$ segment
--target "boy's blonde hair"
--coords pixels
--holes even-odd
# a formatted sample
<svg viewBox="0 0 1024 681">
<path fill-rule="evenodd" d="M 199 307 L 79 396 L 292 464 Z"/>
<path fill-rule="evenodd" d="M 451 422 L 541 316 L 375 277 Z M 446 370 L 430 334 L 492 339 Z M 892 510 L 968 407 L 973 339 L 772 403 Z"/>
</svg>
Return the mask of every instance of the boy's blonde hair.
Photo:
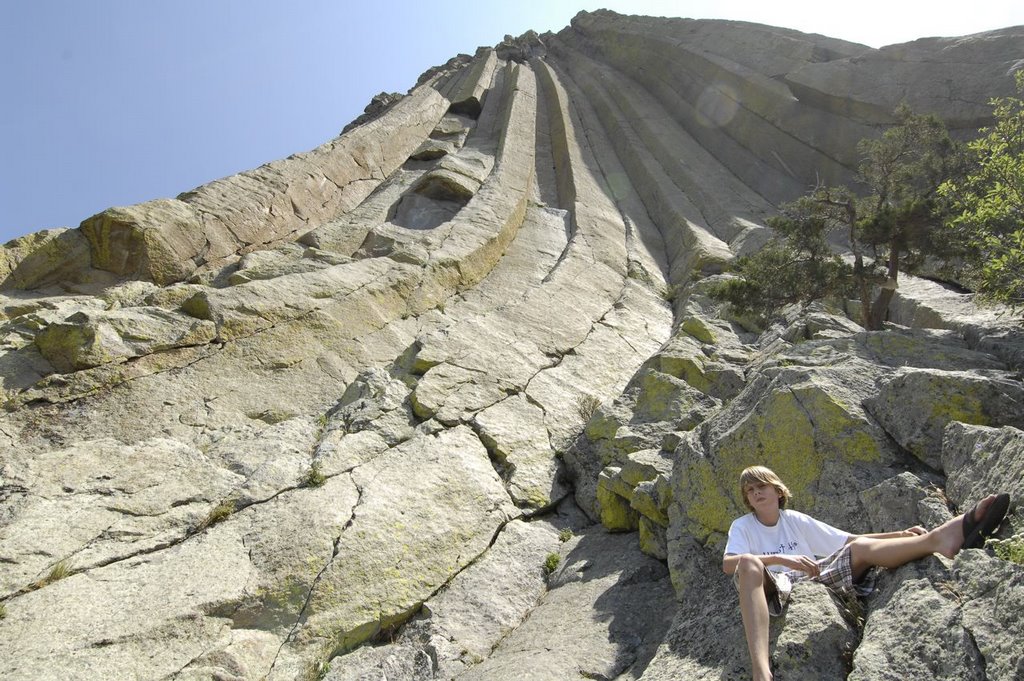
<svg viewBox="0 0 1024 681">
<path fill-rule="evenodd" d="M 762 483 L 771 485 L 780 496 L 779 505 L 780 509 L 785 508 L 792 495 L 788 488 L 774 471 L 764 466 L 750 466 L 742 471 L 739 484 L 741 497 L 748 510 L 753 511 L 746 495 L 746 487 L 750 484 Z"/>
</svg>

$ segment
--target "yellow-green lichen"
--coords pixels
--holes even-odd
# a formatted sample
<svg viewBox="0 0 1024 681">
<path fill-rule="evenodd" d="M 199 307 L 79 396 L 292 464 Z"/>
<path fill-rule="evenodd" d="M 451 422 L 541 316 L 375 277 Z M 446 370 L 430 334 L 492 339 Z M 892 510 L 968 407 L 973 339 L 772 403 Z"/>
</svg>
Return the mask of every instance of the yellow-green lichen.
<svg viewBox="0 0 1024 681">
<path fill-rule="evenodd" d="M 640 378 L 640 390 L 634 412 L 645 420 L 654 421 L 672 420 L 687 411 L 680 404 L 689 397 L 686 393 L 684 382 L 668 374 L 649 369 L 644 371 Z"/>
<path fill-rule="evenodd" d="M 704 362 L 694 358 L 686 358 L 681 361 L 682 372 L 681 378 L 694 388 L 703 393 L 710 393 L 713 383 L 712 379 L 706 374 Z"/>
<path fill-rule="evenodd" d="M 720 465 L 716 471 L 708 460 L 699 460 L 684 468 L 680 477 L 681 483 L 677 496 L 682 502 L 686 514 L 690 521 L 690 530 L 700 541 L 713 531 L 726 531 L 736 515 L 734 501 L 723 492 L 723 483 L 728 480 L 737 482 L 742 468 L 750 464 L 745 464 L 734 471 L 735 465 Z"/>
<path fill-rule="evenodd" d="M 794 390 L 795 396 L 808 414 L 813 423 L 813 435 L 816 447 L 828 454 L 834 454 L 847 462 L 878 462 L 882 457 L 881 445 L 868 431 L 869 425 L 866 420 L 854 416 L 852 411 L 831 395 L 815 387 Z"/>
<path fill-rule="evenodd" d="M 628 501 L 606 487 L 599 483 L 596 495 L 600 519 L 604 527 L 611 531 L 631 531 L 637 529 L 639 517 L 638 513 L 631 507 Z"/>
<path fill-rule="evenodd" d="M 703 459 L 684 466 L 677 497 L 691 523 L 690 529 L 700 539 L 714 532 L 726 532 L 737 511 L 744 511 L 738 490 L 738 478 L 743 469 L 751 465 L 766 465 L 779 474 L 793 493 L 795 504 L 805 508 L 812 508 L 815 502 L 811 491 L 821 475 L 826 460 L 837 459 L 850 462 L 875 461 L 881 459 L 881 445 L 868 431 L 867 422 L 854 416 L 834 398 L 816 386 L 809 385 L 771 393 L 758 407 L 720 440 L 715 452 L 716 463 Z"/>
<path fill-rule="evenodd" d="M 533 508 L 543 508 L 551 503 L 550 494 L 543 488 L 539 486 L 533 486 L 521 489 L 519 495 L 520 499 L 524 500 L 529 507 Z"/>
<path fill-rule="evenodd" d="M 976 425 L 989 425 L 989 420 L 984 410 L 982 402 L 977 395 L 958 393 L 956 394 L 943 394 L 940 399 L 936 400 L 932 408 L 932 417 L 936 422 L 945 423 L 956 421 Z"/>
<path fill-rule="evenodd" d="M 667 552 L 666 533 L 665 528 L 647 518 L 641 518 L 639 525 L 639 545 L 642 552 L 653 557 L 663 560 L 667 557 Z"/>
<path fill-rule="evenodd" d="M 716 336 L 709 325 L 701 319 L 696 317 L 687 317 L 682 324 L 682 330 L 688 334 L 701 342 L 714 345 L 717 341 Z"/>
</svg>

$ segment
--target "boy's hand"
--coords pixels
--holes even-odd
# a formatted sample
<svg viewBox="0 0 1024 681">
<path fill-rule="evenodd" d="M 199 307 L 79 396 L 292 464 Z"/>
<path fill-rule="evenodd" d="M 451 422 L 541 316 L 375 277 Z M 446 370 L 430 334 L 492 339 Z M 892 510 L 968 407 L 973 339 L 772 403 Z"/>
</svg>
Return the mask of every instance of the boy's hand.
<svg viewBox="0 0 1024 681">
<path fill-rule="evenodd" d="M 817 576 L 820 572 L 820 568 L 815 560 L 809 557 L 800 555 L 784 555 L 777 557 L 780 559 L 780 563 L 791 569 L 802 571 L 812 577 Z"/>
</svg>

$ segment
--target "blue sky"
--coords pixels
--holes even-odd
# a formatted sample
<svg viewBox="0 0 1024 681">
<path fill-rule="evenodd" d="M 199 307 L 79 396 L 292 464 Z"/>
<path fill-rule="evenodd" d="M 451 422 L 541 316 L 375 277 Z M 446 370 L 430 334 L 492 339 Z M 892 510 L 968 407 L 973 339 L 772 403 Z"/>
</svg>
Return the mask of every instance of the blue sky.
<svg viewBox="0 0 1024 681">
<path fill-rule="evenodd" d="M 0 241 L 48 227 L 71 226 L 107 207 L 172 196 L 199 185 L 316 146 L 335 136 L 379 91 L 407 91 L 422 72 L 458 54 L 533 29 L 540 32 L 563 29 L 578 10 L 605 7 L 627 14 L 740 19 L 816 32 L 877 46 L 933 35 L 958 35 L 1024 23 L 1024 2 L 927 2 L 864 0 L 841 7 L 833 3 L 706 0 L 576 2 L 565 0 L 457 3 L 294 0 L 288 3 L 257 0 L 3 0 L 0 4 L 0 204 Z"/>
</svg>

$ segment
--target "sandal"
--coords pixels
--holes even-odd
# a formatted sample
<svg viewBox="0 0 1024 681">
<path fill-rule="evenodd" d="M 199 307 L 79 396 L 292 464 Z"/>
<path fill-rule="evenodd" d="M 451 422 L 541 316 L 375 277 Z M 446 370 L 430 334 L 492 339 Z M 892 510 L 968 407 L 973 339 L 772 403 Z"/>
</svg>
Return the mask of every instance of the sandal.
<svg viewBox="0 0 1024 681">
<path fill-rule="evenodd" d="M 977 518 L 978 503 L 963 517 L 962 528 L 964 539 L 963 548 L 982 548 L 987 538 L 993 535 L 1006 515 L 1009 507 L 1009 494 L 999 494 L 989 505 L 981 519 Z"/>
</svg>

